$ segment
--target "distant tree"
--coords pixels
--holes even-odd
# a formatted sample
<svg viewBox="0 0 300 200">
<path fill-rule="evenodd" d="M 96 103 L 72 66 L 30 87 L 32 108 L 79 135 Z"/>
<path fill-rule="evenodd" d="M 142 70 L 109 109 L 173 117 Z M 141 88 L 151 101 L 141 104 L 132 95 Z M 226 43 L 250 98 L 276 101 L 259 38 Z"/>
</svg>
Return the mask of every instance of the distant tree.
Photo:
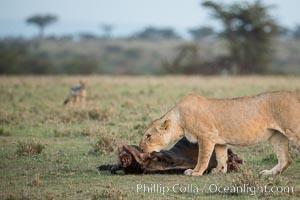
<svg viewBox="0 0 300 200">
<path fill-rule="evenodd" d="M 28 47 L 28 43 L 23 41 L 13 40 L 15 41 L 10 41 L 0 40 L 0 74 L 14 74 L 22 73 L 23 67 L 24 69 L 23 64 L 29 54 Z"/>
<path fill-rule="evenodd" d="M 239 3 L 235 3 L 228 5 L 212 2 L 214 1 L 204 1 L 202 5 L 207 8 L 211 8 L 213 12 L 213 17 L 223 22 L 224 30 L 221 35 L 229 41 L 229 49 L 231 60 L 233 60 L 238 73 L 246 74 L 247 73 L 262 73 L 266 72 L 271 61 L 272 55 L 271 44 L 272 46 L 272 36 L 277 35 L 278 26 L 274 19 L 268 14 L 268 10 L 270 7 L 263 5 L 260 1 L 256 1 L 249 3 L 245 2 Z"/>
<path fill-rule="evenodd" d="M 83 32 L 84 33 L 79 33 L 79 36 L 80 40 L 93 40 L 97 39 L 97 36 L 91 33 Z"/>
<path fill-rule="evenodd" d="M 44 36 L 44 31 L 45 27 L 57 21 L 58 18 L 56 16 L 48 14 L 49 15 L 34 15 L 26 19 L 26 21 L 28 24 L 32 24 L 38 27 L 39 29 L 39 38 L 43 38 Z"/>
<path fill-rule="evenodd" d="M 203 27 L 196 28 L 188 30 L 189 34 L 191 35 L 194 40 L 201 40 L 209 36 L 210 36 L 214 35 L 214 31 L 212 27 L 207 26 L 203 26 Z"/>
<path fill-rule="evenodd" d="M 88 74 L 99 73 L 101 70 L 100 62 L 98 60 L 95 56 L 89 55 L 76 55 L 69 60 L 64 63 L 64 73 L 69 74 Z"/>
<path fill-rule="evenodd" d="M 300 24 L 296 26 L 293 32 L 293 37 L 297 39 L 299 39 L 300 37 Z"/>
<path fill-rule="evenodd" d="M 58 39 L 63 40 L 71 40 L 72 42 L 73 38 L 74 40 L 73 35 L 66 34 L 66 35 L 59 36 L 61 37 Z"/>
<path fill-rule="evenodd" d="M 161 66 L 165 73 L 174 74 L 185 74 L 192 75 L 199 74 L 203 75 L 224 74 L 230 70 L 230 60 L 225 56 L 219 56 L 212 60 L 208 60 L 202 59 L 199 55 L 200 48 L 194 43 L 184 43 L 176 47 L 177 54 L 172 58 L 170 59 L 163 58 L 161 62 Z"/>
<path fill-rule="evenodd" d="M 283 26 L 280 26 L 278 29 L 278 33 L 280 37 L 287 38 L 291 37 L 293 33 L 292 34 L 292 30 L 287 27 Z"/>
<path fill-rule="evenodd" d="M 113 30 L 113 26 L 108 24 L 104 24 L 102 25 L 101 26 L 102 30 L 104 34 L 104 38 L 108 39 L 112 37 L 111 36 Z"/>
<path fill-rule="evenodd" d="M 32 51 L 30 48 L 30 41 L 14 40 L 0 41 L 0 42 L 0 74 L 44 74 L 53 72 L 54 66 L 52 61 L 47 52 L 39 51 Z"/>
<path fill-rule="evenodd" d="M 149 40 L 153 40 L 170 39 L 180 39 L 181 37 L 171 28 L 162 28 L 150 27 L 146 27 L 145 29 L 135 34 L 132 38 L 142 39 Z"/>
<path fill-rule="evenodd" d="M 163 59 L 161 64 L 166 73 L 174 74 L 178 74 L 185 73 L 185 70 L 191 66 L 197 65 L 199 63 L 198 58 L 198 48 L 196 45 L 187 43 L 188 44 L 184 44 L 180 45 L 176 48 L 177 54 L 173 59 L 169 61 L 165 59 Z"/>
</svg>

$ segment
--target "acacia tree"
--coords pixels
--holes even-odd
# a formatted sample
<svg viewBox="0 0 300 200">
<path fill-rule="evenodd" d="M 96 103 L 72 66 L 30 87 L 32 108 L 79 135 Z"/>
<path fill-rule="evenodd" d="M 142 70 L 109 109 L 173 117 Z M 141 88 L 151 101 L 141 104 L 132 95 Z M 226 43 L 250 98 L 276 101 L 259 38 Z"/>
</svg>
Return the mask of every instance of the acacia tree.
<svg viewBox="0 0 300 200">
<path fill-rule="evenodd" d="M 197 40 L 201 40 L 207 37 L 214 35 L 214 29 L 212 27 L 206 26 L 202 26 L 204 27 L 200 27 L 188 30 L 189 34 L 191 35 L 193 39 L 197 41 Z"/>
<path fill-rule="evenodd" d="M 255 1 L 251 3 L 244 2 L 225 5 L 211 1 L 205 1 L 202 5 L 213 10 L 213 17 L 221 21 L 224 27 L 224 31 L 220 34 L 227 39 L 229 43 L 230 58 L 234 63 L 237 68 L 237 73 L 245 74 L 248 73 L 263 73 L 267 71 L 272 57 L 272 36 L 277 35 L 278 26 L 274 19 L 268 14 L 268 10 L 270 7 L 264 5 L 259 1 Z"/>
<path fill-rule="evenodd" d="M 110 39 L 111 37 L 112 32 L 114 28 L 112 25 L 108 24 L 105 24 L 101 25 L 101 28 L 104 34 L 104 38 L 106 39 Z"/>
<path fill-rule="evenodd" d="M 298 24 L 295 28 L 293 32 L 294 39 L 295 38 L 297 39 L 300 38 L 300 24 Z"/>
<path fill-rule="evenodd" d="M 32 24 L 38 27 L 39 31 L 39 38 L 43 38 L 44 36 L 44 31 L 45 27 L 57 21 L 57 17 L 53 15 L 47 14 L 49 15 L 34 15 L 27 18 L 26 21 L 28 24 Z"/>
<path fill-rule="evenodd" d="M 178 39 L 182 38 L 180 36 L 174 29 L 170 28 L 161 28 L 153 27 L 149 26 L 151 27 L 147 27 L 141 31 L 133 35 L 132 38 L 134 38 L 146 40 L 154 40 L 171 39 Z"/>
</svg>

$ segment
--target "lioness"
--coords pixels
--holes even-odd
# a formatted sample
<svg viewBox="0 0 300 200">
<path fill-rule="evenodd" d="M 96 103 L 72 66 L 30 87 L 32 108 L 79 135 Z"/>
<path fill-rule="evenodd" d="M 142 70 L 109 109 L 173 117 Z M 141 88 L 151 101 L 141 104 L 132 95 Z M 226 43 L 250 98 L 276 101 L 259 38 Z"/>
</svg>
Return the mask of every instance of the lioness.
<svg viewBox="0 0 300 200">
<path fill-rule="evenodd" d="M 227 170 L 227 154 L 226 145 L 248 146 L 256 144 L 263 141 L 270 140 L 277 156 L 278 160 L 278 164 L 270 170 L 263 170 L 260 174 L 267 175 L 273 175 L 278 174 L 284 171 L 292 161 L 288 151 L 288 147 L 289 139 L 294 141 L 300 146 L 300 94 L 292 92 L 282 91 L 265 93 L 254 96 L 244 97 L 229 99 L 220 99 L 206 98 L 195 94 L 191 94 L 186 96 L 168 112 L 160 118 L 152 122 L 152 123 L 145 132 L 140 143 L 140 147 L 146 152 L 159 151 L 173 141 L 176 141 L 184 135 L 188 140 L 199 144 L 199 154 L 197 164 L 195 168 L 186 170 L 184 175 L 201 176 L 207 167 L 212 153 L 215 147 L 216 156 L 218 164 L 217 169 L 225 173 Z"/>
</svg>

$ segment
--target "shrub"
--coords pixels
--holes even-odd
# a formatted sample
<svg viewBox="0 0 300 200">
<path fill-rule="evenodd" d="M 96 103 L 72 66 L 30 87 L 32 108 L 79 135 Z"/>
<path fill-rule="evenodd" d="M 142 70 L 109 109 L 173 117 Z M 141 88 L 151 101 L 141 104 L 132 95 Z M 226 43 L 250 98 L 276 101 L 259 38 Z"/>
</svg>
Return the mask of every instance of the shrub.
<svg viewBox="0 0 300 200">
<path fill-rule="evenodd" d="M 35 174 L 34 178 L 32 182 L 32 185 L 35 186 L 40 186 L 41 184 L 40 174 Z"/>
<path fill-rule="evenodd" d="M 65 73 L 70 74 L 90 74 L 98 72 L 102 71 L 101 70 L 99 59 L 98 60 L 95 56 L 77 55 L 75 56 L 73 56 L 73 58 L 69 60 L 64 63 L 64 67 L 63 69 Z"/>
<path fill-rule="evenodd" d="M 93 153 L 100 154 L 107 154 L 113 151 L 116 145 L 116 143 L 114 139 L 108 136 L 105 136 L 101 135 L 100 137 L 99 135 L 97 142 L 93 144 Z"/>
<path fill-rule="evenodd" d="M 95 135 L 100 131 L 99 128 L 87 128 L 80 130 L 79 134 L 85 136 L 94 136 Z"/>
<path fill-rule="evenodd" d="M 41 143 L 34 141 L 30 141 L 32 142 L 18 142 L 17 149 L 17 155 L 22 156 L 26 156 L 30 155 L 41 154 L 45 147 L 44 145 L 40 144 Z"/>
<path fill-rule="evenodd" d="M 107 190 L 108 189 L 104 190 L 103 191 L 101 195 L 101 197 L 106 198 L 116 199 L 120 199 L 120 200 L 124 198 L 122 198 L 123 192 L 121 190 L 117 189 Z"/>
<path fill-rule="evenodd" d="M 54 136 L 57 137 L 64 137 L 72 135 L 71 134 L 71 130 L 57 129 L 55 129 L 54 132 Z"/>
<path fill-rule="evenodd" d="M 91 120 L 105 121 L 109 119 L 110 118 L 112 114 L 112 110 L 110 109 L 104 108 L 106 109 L 98 109 L 94 108 L 96 109 L 92 109 L 88 111 L 88 115 Z"/>
<path fill-rule="evenodd" d="M 0 128 L 0 136 L 10 136 L 11 134 L 11 133 L 7 131 L 2 128 Z"/>
<path fill-rule="evenodd" d="M 93 200 L 104 199 L 114 199 L 118 200 L 125 199 L 123 198 L 128 196 L 120 190 L 119 189 L 111 188 L 105 188 L 103 189 L 99 192 L 97 192 L 93 194 L 91 199 Z"/>
</svg>

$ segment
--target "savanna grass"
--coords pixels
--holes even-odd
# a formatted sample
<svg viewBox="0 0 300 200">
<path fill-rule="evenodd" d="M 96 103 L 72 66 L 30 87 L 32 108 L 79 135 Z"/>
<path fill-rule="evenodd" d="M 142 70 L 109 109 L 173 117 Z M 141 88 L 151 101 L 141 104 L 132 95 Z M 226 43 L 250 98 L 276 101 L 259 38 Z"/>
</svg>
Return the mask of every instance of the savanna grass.
<svg viewBox="0 0 300 200">
<path fill-rule="evenodd" d="M 259 77 L 255 76 L 235 77 L 168 76 L 156 77 L 114 77 L 98 76 L 76 77 L 63 76 L 33 77 L 0 77 L 0 157 L 1 161 L 0 180 L 0 199 L 133 199 L 223 199 L 225 195 L 206 192 L 192 193 L 178 193 L 170 192 L 164 195 L 160 193 L 136 193 L 136 184 L 160 184 L 171 187 L 175 184 L 193 184 L 201 188 L 210 184 L 227 185 L 255 184 L 286 185 L 295 187 L 294 194 L 268 194 L 252 196 L 248 194 L 229 194 L 230 198 L 237 199 L 267 198 L 290 199 L 300 199 L 300 185 L 299 156 L 296 152 L 292 154 L 294 161 L 286 171 L 279 177 L 265 179 L 258 174 L 262 170 L 271 168 L 277 163 L 270 143 L 263 143 L 253 147 L 231 147 L 245 162 L 250 167 L 236 173 L 214 175 L 210 174 L 199 177 L 188 177 L 181 175 L 112 175 L 108 172 L 97 172 L 96 166 L 100 164 L 108 164 L 116 162 L 117 156 L 112 153 L 121 142 L 137 145 L 150 122 L 159 117 L 167 111 L 187 93 L 197 93 L 208 97 L 221 98 L 228 98 L 254 94 L 274 90 L 289 90 L 300 91 L 300 79 L 296 77 L 281 77 L 275 76 Z M 69 93 L 69 87 L 78 83 L 79 78 L 88 80 L 87 91 L 87 109 L 75 108 L 68 109 L 63 106 L 63 101 Z"/>
</svg>

